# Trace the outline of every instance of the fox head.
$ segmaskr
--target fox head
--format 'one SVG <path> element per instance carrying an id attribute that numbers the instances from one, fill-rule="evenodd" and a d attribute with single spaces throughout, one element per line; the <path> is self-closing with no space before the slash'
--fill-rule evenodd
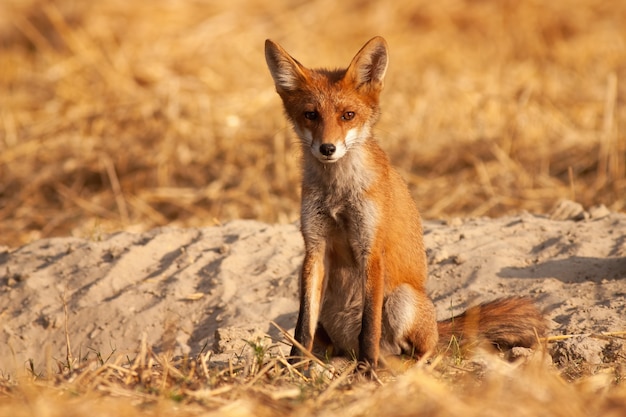
<path id="1" fill-rule="evenodd" d="M 310 69 L 305 67 L 287 53 L 282 47 L 268 39 L 265 44 L 265 57 L 277 91 L 282 99 L 286 113 L 301 141 L 314 157 L 322 163 L 335 163 L 347 154 L 353 146 L 357 146 L 371 137 L 371 130 L 379 116 L 379 95 L 383 87 L 383 81 L 388 62 L 387 43 L 382 37 L 375 37 L 364 45 L 352 60 L 347 69 L 337 70 Z"/>

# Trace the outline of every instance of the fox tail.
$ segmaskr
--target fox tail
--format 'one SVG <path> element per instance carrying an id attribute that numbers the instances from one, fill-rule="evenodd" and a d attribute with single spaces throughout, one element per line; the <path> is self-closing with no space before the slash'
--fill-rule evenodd
<path id="1" fill-rule="evenodd" d="M 439 340 L 441 344 L 448 344 L 454 336 L 461 346 L 473 342 L 487 342 L 501 350 L 506 350 L 516 347 L 533 347 L 539 342 L 538 337 L 543 337 L 547 329 L 547 324 L 544 315 L 531 299 L 520 297 L 510 297 L 484 303 L 470 308 L 461 314 L 438 323 Z"/>

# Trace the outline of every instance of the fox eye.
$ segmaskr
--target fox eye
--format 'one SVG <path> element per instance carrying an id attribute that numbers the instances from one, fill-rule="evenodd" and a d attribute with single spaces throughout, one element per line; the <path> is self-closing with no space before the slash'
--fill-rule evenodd
<path id="1" fill-rule="evenodd" d="M 355 112 L 351 111 L 348 111 L 344 112 L 341 118 L 342 118 L 342 120 L 348 121 L 353 119 L 355 115 Z"/>
<path id="2" fill-rule="evenodd" d="M 304 117 L 309 120 L 316 120 L 318 117 L 318 112 L 316 111 L 308 111 L 304 112 Z"/>

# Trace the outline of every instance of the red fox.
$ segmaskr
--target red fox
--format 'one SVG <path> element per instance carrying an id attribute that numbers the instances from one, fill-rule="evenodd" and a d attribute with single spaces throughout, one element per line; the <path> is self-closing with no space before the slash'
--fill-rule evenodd
<path id="1" fill-rule="evenodd" d="M 286 114 L 303 146 L 301 229 L 305 246 L 305 255 L 300 277 L 300 307 L 294 338 L 307 350 L 312 351 L 315 343 L 331 343 L 333 352 L 356 355 L 359 360 L 375 368 L 381 355 L 410 355 L 418 357 L 435 350 L 439 339 L 450 341 L 451 335 L 472 332 L 504 348 L 514 346 L 532 346 L 544 329 L 544 319 L 533 303 L 526 298 L 506 298 L 472 308 L 455 318 L 437 324 L 434 304 L 426 293 L 427 267 L 420 215 L 406 184 L 373 137 L 372 130 L 379 117 L 379 99 L 388 62 L 387 42 L 381 37 L 374 37 L 362 47 L 345 70 L 310 69 L 303 66 L 276 43 L 266 39 L 265 57 L 277 91 L 283 102 Z M 301 356 L 302 352 L 294 345 L 291 357 Z"/>

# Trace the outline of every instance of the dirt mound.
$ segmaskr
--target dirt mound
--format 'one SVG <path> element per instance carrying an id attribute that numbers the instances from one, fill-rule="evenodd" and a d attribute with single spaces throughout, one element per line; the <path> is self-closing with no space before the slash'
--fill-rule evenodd
<path id="1" fill-rule="evenodd" d="M 292 331 L 297 315 L 298 272 L 304 250 L 297 225 L 270 225 L 253 221 L 235 221 L 222 226 L 198 229 L 162 228 L 139 234 L 119 232 L 96 241 L 74 238 L 43 239 L 24 246 L 0 252 L 0 318 L 0 370 L 22 369 L 32 359 L 38 370 L 48 358 L 62 360 L 66 356 L 65 305 L 67 309 L 67 328 L 74 357 L 131 352 L 145 333 L 148 345 L 157 351 L 171 350 L 176 354 L 194 354 L 211 348 L 225 354 L 236 352 L 246 339 L 265 334 L 280 338 L 271 320 Z M 551 335 L 583 335 L 552 347 L 561 357 L 575 355 L 583 359 L 605 361 L 621 353 L 621 340 L 609 337 L 597 338 L 594 334 L 626 330 L 626 236 L 626 214 L 612 214 L 576 221 L 525 215 L 495 219 L 481 218 L 424 224 L 430 267 L 429 291 L 435 301 L 440 319 L 459 312 L 469 305 L 503 296 L 524 295 L 535 298 L 551 321 Z"/>

